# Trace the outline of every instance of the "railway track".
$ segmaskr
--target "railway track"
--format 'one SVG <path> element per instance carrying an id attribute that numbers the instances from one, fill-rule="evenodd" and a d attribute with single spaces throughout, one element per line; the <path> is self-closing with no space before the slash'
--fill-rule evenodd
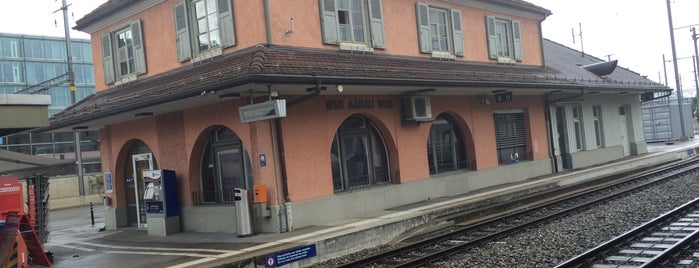
<path id="1" fill-rule="evenodd" d="M 561 268 L 586 267 L 662 267 L 668 265 L 674 267 L 680 264 L 671 262 L 679 256 L 687 256 L 686 252 L 699 240 L 699 199 L 695 199 L 680 207 L 650 221 L 628 232 L 606 242 L 557 266 Z"/>
<path id="2" fill-rule="evenodd" d="M 660 168 L 641 174 L 634 178 L 611 184 L 600 188 L 582 192 L 566 197 L 535 206 L 500 217 L 467 226 L 457 226 L 440 234 L 418 241 L 404 244 L 392 249 L 343 264 L 338 267 L 417 267 L 428 266 L 441 260 L 446 259 L 455 254 L 539 224 L 545 223 L 586 208 L 645 189 L 668 179 L 699 167 L 699 159 L 692 159 Z"/>

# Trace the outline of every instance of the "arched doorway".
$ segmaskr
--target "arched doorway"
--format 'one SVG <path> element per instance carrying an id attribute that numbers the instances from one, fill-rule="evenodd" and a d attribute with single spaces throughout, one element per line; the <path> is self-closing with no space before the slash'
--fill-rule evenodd
<path id="1" fill-rule="evenodd" d="M 343 122 L 335 135 L 331 149 L 331 163 L 334 191 L 339 192 L 381 184 L 386 184 L 391 182 L 389 163 L 389 158 L 384 139 L 374 124 L 368 119 L 362 116 L 353 115 Z"/>
<path id="2" fill-rule="evenodd" d="M 226 127 L 218 127 L 210 133 L 202 151 L 200 170 L 200 191 L 193 193 L 194 204 L 232 204 L 234 201 L 234 188 L 251 189 L 254 180 L 249 157 L 239 137 L 230 129 Z"/>
<path id="3" fill-rule="evenodd" d="M 125 166 L 125 173 L 127 177 L 125 181 L 125 194 L 127 206 L 127 219 L 129 226 L 145 227 L 147 223 L 146 218 L 146 209 L 143 197 L 145 186 L 143 180 L 143 171 L 157 169 L 157 163 L 150 148 L 146 144 L 139 140 L 132 143 L 129 150 L 129 154 L 127 158 L 130 163 Z"/>

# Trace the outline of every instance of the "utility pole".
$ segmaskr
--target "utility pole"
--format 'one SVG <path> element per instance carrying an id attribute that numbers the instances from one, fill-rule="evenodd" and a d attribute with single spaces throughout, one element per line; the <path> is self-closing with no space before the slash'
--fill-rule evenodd
<path id="1" fill-rule="evenodd" d="M 680 81 L 677 60 L 675 45 L 674 34 L 674 29 L 673 25 L 670 0 L 667 0 L 667 9 L 669 25 L 670 34 L 673 59 L 676 87 L 678 102 L 679 115 L 681 130 L 681 136 L 680 140 L 685 141 L 687 140 L 685 128 L 685 124 L 683 108 L 683 98 Z"/>
<path id="2" fill-rule="evenodd" d="M 691 27 L 692 34 L 692 38 L 694 42 L 694 48 L 695 52 L 694 57 L 694 62 L 695 84 L 695 97 L 697 104 L 697 114 L 699 114 L 699 72 L 698 74 L 699 68 L 699 51 L 697 45 L 697 40 L 699 37 L 697 36 L 696 29 L 695 27 Z"/>
<path id="3" fill-rule="evenodd" d="M 67 12 L 69 5 L 67 5 L 66 0 L 62 0 L 62 5 L 60 9 L 55 11 L 56 12 L 62 10 L 64 22 L 65 39 L 68 70 L 68 78 L 71 100 L 71 104 L 76 104 L 76 93 L 75 78 L 73 70 L 69 24 L 68 21 L 68 12 Z M 82 154 L 80 146 L 80 132 L 76 130 L 74 133 L 74 137 L 75 157 L 77 169 L 79 196 L 85 196 L 84 181 L 84 176 L 82 166 Z"/>

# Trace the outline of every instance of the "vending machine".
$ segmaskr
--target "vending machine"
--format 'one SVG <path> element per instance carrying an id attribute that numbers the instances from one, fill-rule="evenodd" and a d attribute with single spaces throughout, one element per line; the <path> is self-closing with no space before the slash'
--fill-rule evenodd
<path id="1" fill-rule="evenodd" d="M 147 225 L 148 235 L 157 236 L 165 236 L 180 232 L 180 212 L 179 199 L 177 189 L 175 172 L 171 170 L 147 170 L 143 172 L 143 179 L 145 187 L 143 198 L 145 202 L 146 208 Z"/>

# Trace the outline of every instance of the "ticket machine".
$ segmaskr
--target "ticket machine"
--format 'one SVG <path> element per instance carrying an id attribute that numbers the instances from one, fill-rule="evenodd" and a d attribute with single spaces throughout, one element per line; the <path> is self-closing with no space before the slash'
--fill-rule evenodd
<path id="1" fill-rule="evenodd" d="M 147 227 L 148 235 L 157 236 L 165 236 L 180 232 L 180 211 L 175 172 L 171 170 L 148 170 L 143 171 L 144 191 L 144 199 L 146 207 Z"/>

